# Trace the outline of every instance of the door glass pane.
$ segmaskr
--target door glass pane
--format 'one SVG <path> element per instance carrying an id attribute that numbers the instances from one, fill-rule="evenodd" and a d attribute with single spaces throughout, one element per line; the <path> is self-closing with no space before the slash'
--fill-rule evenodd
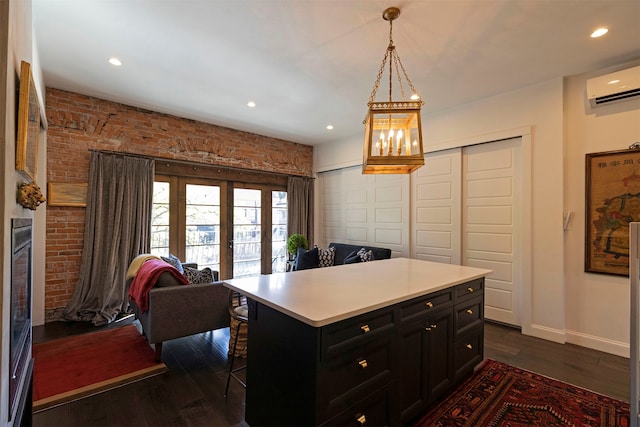
<path id="1" fill-rule="evenodd" d="M 151 226 L 150 253 L 159 256 L 169 256 L 169 200 L 170 184 L 167 182 L 154 182 L 153 191 L 152 221 Z"/>
<path id="2" fill-rule="evenodd" d="M 250 189 L 234 189 L 233 263 L 233 278 L 257 275 L 261 274 L 261 191 Z"/>
<path id="3" fill-rule="evenodd" d="M 216 186 L 186 184 L 186 215 L 185 262 L 196 262 L 199 269 L 207 267 L 219 272 L 220 266 L 220 188 Z"/>
<path id="4" fill-rule="evenodd" d="M 283 191 L 272 191 L 272 272 L 286 272 L 286 262 L 288 258 L 286 249 L 287 229 L 287 193 Z"/>

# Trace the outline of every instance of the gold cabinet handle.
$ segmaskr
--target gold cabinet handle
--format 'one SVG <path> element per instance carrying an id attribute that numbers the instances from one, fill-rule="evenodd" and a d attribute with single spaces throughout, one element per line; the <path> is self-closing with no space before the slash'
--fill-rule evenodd
<path id="1" fill-rule="evenodd" d="M 474 289 L 470 287 L 467 288 L 468 292 L 472 293 L 473 291 L 474 293 Z"/>
<path id="2" fill-rule="evenodd" d="M 434 304 L 430 301 L 426 303 L 426 306 L 429 308 L 433 308 L 434 306 Z"/>
<path id="3" fill-rule="evenodd" d="M 473 314 L 473 310 L 469 309 L 467 309 L 466 312 L 467 314 L 471 315 Z"/>
<path id="4" fill-rule="evenodd" d="M 473 347 L 471 344 L 467 344 L 466 347 L 467 348 L 470 350 L 474 348 Z"/>
<path id="5" fill-rule="evenodd" d="M 364 369 L 368 367 L 368 364 L 366 359 L 364 359 L 358 362 L 358 363 L 361 368 Z"/>
<path id="6" fill-rule="evenodd" d="M 431 324 L 431 325 L 426 327 L 425 330 L 427 331 L 431 331 L 433 329 L 437 329 L 437 325 L 435 324 Z"/>
<path id="7" fill-rule="evenodd" d="M 356 420 L 361 426 L 366 424 L 366 418 L 364 414 L 360 414 L 362 415 L 356 416 Z"/>
<path id="8" fill-rule="evenodd" d="M 361 330 L 365 333 L 366 333 L 370 332 L 370 328 L 369 326 L 365 324 L 366 325 L 361 326 Z"/>

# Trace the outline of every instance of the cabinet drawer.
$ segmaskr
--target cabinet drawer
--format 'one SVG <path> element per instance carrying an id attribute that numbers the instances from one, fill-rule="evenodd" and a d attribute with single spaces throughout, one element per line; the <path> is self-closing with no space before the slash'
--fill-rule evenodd
<path id="1" fill-rule="evenodd" d="M 484 278 L 481 278 L 455 286 L 456 302 L 460 302 L 469 298 L 475 297 L 479 294 L 481 294 L 484 289 Z"/>
<path id="2" fill-rule="evenodd" d="M 385 340 L 378 340 L 360 348 L 348 351 L 343 355 L 326 361 L 321 364 L 319 379 L 320 379 L 319 406 L 322 410 L 328 409 L 332 413 L 339 412 L 373 391 L 387 385 L 391 380 L 393 375 L 392 370 L 395 347 L 395 340 L 389 338 Z"/>
<path id="3" fill-rule="evenodd" d="M 475 332 L 456 340 L 454 348 L 454 364 L 455 374 L 454 381 L 456 382 L 465 377 L 472 372 L 474 367 L 483 360 L 483 330 L 481 326 Z"/>
<path id="4" fill-rule="evenodd" d="M 323 328 L 321 333 L 322 347 L 321 359 L 348 346 L 354 345 L 362 345 L 371 339 L 382 336 L 393 331 L 395 327 L 393 314 L 394 310 L 391 308 L 385 308 L 371 313 L 342 321 Z"/>
<path id="5" fill-rule="evenodd" d="M 456 337 L 461 335 L 483 323 L 483 298 L 475 298 L 460 304 L 456 305 L 455 313 Z"/>
<path id="6" fill-rule="evenodd" d="M 453 291 L 450 289 L 429 294 L 422 297 L 416 298 L 400 305 L 400 316 L 402 323 L 418 319 L 421 317 L 432 313 L 441 309 L 447 308 L 453 306 Z"/>
<path id="7" fill-rule="evenodd" d="M 398 420 L 394 419 L 392 404 L 392 400 L 388 388 L 383 388 L 361 400 L 320 426 L 383 426 L 398 425 Z"/>

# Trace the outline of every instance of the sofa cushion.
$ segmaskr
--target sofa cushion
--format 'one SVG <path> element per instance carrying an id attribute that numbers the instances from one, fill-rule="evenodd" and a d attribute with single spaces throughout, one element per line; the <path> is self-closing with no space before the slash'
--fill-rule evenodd
<path id="1" fill-rule="evenodd" d="M 174 255 L 170 253 L 169 257 L 161 257 L 162 260 L 168 263 L 178 270 L 180 273 L 184 274 L 184 270 L 180 259 Z"/>
<path id="2" fill-rule="evenodd" d="M 323 249 L 318 248 L 319 267 L 329 267 L 334 265 L 335 253 L 335 248 L 331 248 Z"/>
<path id="3" fill-rule="evenodd" d="M 316 268 L 319 266 L 319 257 L 318 248 L 314 248 L 308 251 L 303 248 L 298 248 L 296 257 L 295 270 L 303 270 L 307 269 Z"/>
<path id="4" fill-rule="evenodd" d="M 353 251 L 347 255 L 344 260 L 343 264 L 348 264 L 357 263 L 361 262 L 361 259 L 357 251 Z"/>
<path id="5" fill-rule="evenodd" d="M 368 250 L 364 248 L 361 248 L 357 253 L 357 254 L 360 258 L 362 262 L 366 262 L 375 260 L 372 250 Z"/>
<path id="6" fill-rule="evenodd" d="M 208 266 L 200 270 L 195 268 L 185 267 L 184 270 L 184 275 L 190 284 L 195 284 L 212 283 L 214 279 L 212 270 Z"/>
<path id="7" fill-rule="evenodd" d="M 367 251 L 371 249 L 374 259 L 377 260 L 387 259 L 391 258 L 391 249 L 386 248 L 374 247 L 359 245 L 340 243 L 333 243 L 333 242 L 329 244 L 329 247 L 335 247 L 336 253 L 334 263 L 338 265 L 343 264 L 346 257 L 353 251 L 357 251 L 364 247 Z"/>

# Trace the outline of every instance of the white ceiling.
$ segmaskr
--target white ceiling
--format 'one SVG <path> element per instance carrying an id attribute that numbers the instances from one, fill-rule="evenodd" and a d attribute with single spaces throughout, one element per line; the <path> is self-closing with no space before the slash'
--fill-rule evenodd
<path id="1" fill-rule="evenodd" d="M 640 58 L 640 0 L 226 0 L 33 0 L 35 34 L 45 85 L 191 119 L 311 145 L 360 137 L 368 100 L 389 39 L 389 24 L 381 18 L 384 8 L 398 6 L 402 13 L 393 25 L 393 41 L 408 74 L 425 103 L 422 115 L 549 79 L 586 72 Z M 598 40 L 588 36 L 598 26 L 609 26 L 610 32 Z M 116 68 L 106 61 L 114 55 L 124 64 Z M 246 106 L 250 99 L 258 105 L 254 109 Z M 378 91 L 379 95 L 389 94 L 386 87 Z M 331 132 L 325 129 L 327 123 L 335 127 Z"/>

